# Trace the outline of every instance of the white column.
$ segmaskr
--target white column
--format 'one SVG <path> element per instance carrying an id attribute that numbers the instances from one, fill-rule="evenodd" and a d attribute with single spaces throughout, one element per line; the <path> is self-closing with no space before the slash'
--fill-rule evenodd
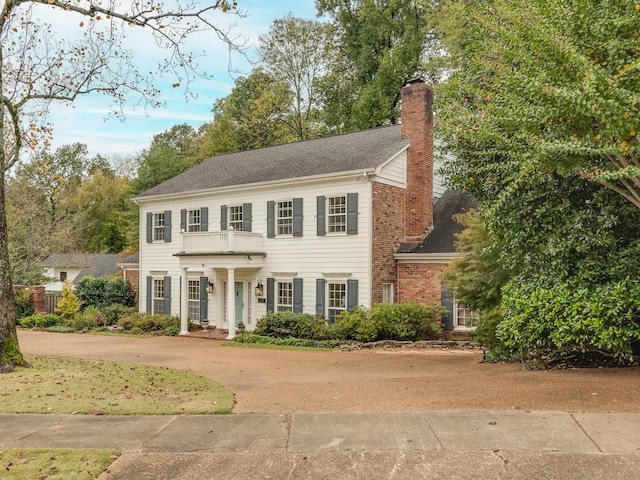
<path id="1" fill-rule="evenodd" d="M 235 273 L 234 269 L 227 269 L 227 315 L 228 331 L 228 335 L 227 339 L 231 339 L 235 338 L 236 334 L 235 313 Z"/>
<path id="2" fill-rule="evenodd" d="M 181 288 L 180 314 L 181 324 L 181 328 L 180 335 L 189 335 L 188 326 L 188 282 L 187 267 L 182 267 Z"/>

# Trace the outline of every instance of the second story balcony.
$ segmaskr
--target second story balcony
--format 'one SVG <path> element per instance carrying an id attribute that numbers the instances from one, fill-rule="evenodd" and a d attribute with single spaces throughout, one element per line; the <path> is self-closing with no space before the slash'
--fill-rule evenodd
<path id="1" fill-rule="evenodd" d="M 189 255 L 193 255 L 202 254 L 206 255 L 217 254 L 255 254 L 264 253 L 263 241 L 263 237 L 261 233 L 227 230 L 229 231 L 209 232 L 181 232 L 181 253 Z"/>

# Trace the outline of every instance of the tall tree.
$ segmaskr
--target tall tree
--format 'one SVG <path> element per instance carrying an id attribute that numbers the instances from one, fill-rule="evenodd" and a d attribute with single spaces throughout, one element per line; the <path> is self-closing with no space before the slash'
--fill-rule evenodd
<path id="1" fill-rule="evenodd" d="M 201 154 L 207 157 L 218 154 L 264 147 L 289 142 L 295 138 L 286 123 L 291 114 L 290 108 L 292 95 L 287 84 L 260 70 L 255 70 L 247 77 L 239 77 L 236 81 L 236 85 L 228 96 L 217 100 L 213 109 L 214 118 L 212 124 L 205 125 L 202 130 Z"/>
<path id="2" fill-rule="evenodd" d="M 183 172 L 201 161 L 198 150 L 199 133 L 187 124 L 174 125 L 170 130 L 154 135 L 150 148 L 137 155 L 138 167 L 136 177 L 133 181 L 134 193 L 136 194 L 149 189 Z"/>
<path id="3" fill-rule="evenodd" d="M 354 93 L 340 100 L 330 87 L 325 102 L 331 99 L 342 102 L 351 101 L 347 108 L 350 112 L 350 118 L 345 121 L 357 128 L 366 128 L 397 122 L 399 118 L 399 92 L 405 81 L 423 73 L 423 54 L 429 32 L 427 20 L 431 9 L 430 2 L 414 0 L 315 0 L 319 14 L 329 14 L 337 27 L 342 49 L 354 74 L 347 79 L 353 82 L 350 89 Z M 328 103 L 324 108 L 335 108 Z M 343 103 L 337 109 L 346 109 Z M 345 69 L 337 62 L 341 70 Z"/>
<path id="4" fill-rule="evenodd" d="M 444 41 L 462 63 L 439 94 L 438 120 L 441 137 L 461 159 L 474 159 L 474 164 L 485 163 L 484 175 L 473 175 L 479 181 L 490 182 L 489 169 L 497 176 L 505 174 L 498 161 L 509 159 L 512 183 L 525 171 L 573 171 L 616 192 L 640 208 L 640 145 L 637 135 L 640 124 L 640 71 L 638 64 L 640 10 L 635 0 L 577 0 L 568 3 L 560 0 L 538 0 L 524 3 L 495 0 L 483 2 L 446 1 L 442 15 L 448 19 L 443 36 Z M 465 175 L 462 167 L 455 174 Z"/>
<path id="5" fill-rule="evenodd" d="M 297 18 L 290 15 L 283 18 L 274 20 L 268 34 L 259 37 L 260 68 L 288 84 L 293 94 L 291 98 L 292 102 L 289 108 L 291 114 L 283 120 L 289 126 L 296 140 L 303 140 L 314 136 L 318 128 L 317 119 L 320 106 L 317 90 L 318 81 L 327 73 L 330 61 L 335 29 L 328 23 Z"/>
<path id="6" fill-rule="evenodd" d="M 171 72 L 179 77 L 176 83 L 187 82 L 193 76 L 196 58 L 183 48 L 192 33 L 207 30 L 217 33 L 222 40 L 231 43 L 228 36 L 215 25 L 217 11 L 235 12 L 235 1 L 217 0 L 203 7 L 196 4 L 131 3 L 91 0 L 82 3 L 66 0 L 14 0 L 3 2 L 0 13 L 0 125 L 2 132 L 0 136 L 0 371 L 11 371 L 15 365 L 24 364 L 15 329 L 15 310 L 8 243 L 5 192 L 6 174 L 19 160 L 23 146 L 45 144 L 51 131 L 46 122 L 46 114 L 54 101 L 73 102 L 78 96 L 91 93 L 101 93 L 113 97 L 115 112 L 135 93 L 138 101 L 153 105 L 157 104 L 159 92 L 153 86 L 154 75 L 144 76 L 139 72 L 124 44 L 127 26 L 151 33 L 158 46 L 167 49 L 167 61 L 159 66 L 159 70 Z M 54 16 L 74 19 L 82 36 L 78 41 L 56 35 L 53 28 L 41 18 Z"/>

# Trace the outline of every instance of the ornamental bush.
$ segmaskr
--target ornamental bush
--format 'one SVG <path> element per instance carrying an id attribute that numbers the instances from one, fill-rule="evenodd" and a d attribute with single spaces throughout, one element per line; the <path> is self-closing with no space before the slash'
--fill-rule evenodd
<path id="1" fill-rule="evenodd" d="M 120 318 L 117 323 L 126 331 L 130 333 L 148 333 L 174 335 L 180 332 L 180 318 L 168 315 L 152 315 L 144 313 L 131 313 Z M 189 328 L 193 328 L 190 324 Z"/>
<path id="2" fill-rule="evenodd" d="M 278 312 L 269 312 L 258 321 L 254 330 L 255 335 L 283 338 L 291 337 L 303 339 L 322 340 L 330 339 L 332 335 L 330 328 L 325 323 L 323 318 L 315 315 L 299 313 L 295 313 L 288 311 L 282 311 Z"/>
<path id="3" fill-rule="evenodd" d="M 640 281 L 628 278 L 621 281 L 589 287 L 575 287 L 566 283 L 551 286 L 532 283 L 519 284 L 515 281 L 509 282 L 503 290 L 503 309 L 504 319 L 497 327 L 496 335 L 507 348 L 536 357 L 544 355 L 566 355 L 574 353 L 601 352 L 619 359 L 631 360 L 640 337 Z"/>
<path id="4" fill-rule="evenodd" d="M 20 324 L 25 328 L 31 328 L 35 327 L 42 328 L 47 328 L 52 326 L 56 326 L 61 324 L 63 319 L 59 316 L 54 314 L 35 314 L 22 318 Z"/>
<path id="5" fill-rule="evenodd" d="M 135 296 L 129 283 L 121 278 L 113 279 L 108 279 L 104 277 L 83 277 L 76 285 L 75 292 L 82 302 L 85 307 L 95 306 L 103 310 L 113 304 L 119 304 L 130 307 L 134 305 L 135 301 Z"/>
<path id="6" fill-rule="evenodd" d="M 368 342 L 382 340 L 417 341 L 422 339 L 433 338 L 441 332 L 440 323 L 440 315 L 446 311 L 440 307 L 424 305 L 413 302 L 393 304 L 382 303 L 374 305 L 370 310 L 363 307 L 355 308 L 353 312 L 343 311 L 338 317 L 335 327 L 336 334 L 341 338 L 361 342 Z"/>
<path id="7" fill-rule="evenodd" d="M 30 293 L 31 293 L 29 289 L 23 289 L 16 292 L 14 296 L 15 300 L 15 316 L 18 323 L 25 317 L 32 315 L 34 312 L 34 308 L 30 302 Z"/>

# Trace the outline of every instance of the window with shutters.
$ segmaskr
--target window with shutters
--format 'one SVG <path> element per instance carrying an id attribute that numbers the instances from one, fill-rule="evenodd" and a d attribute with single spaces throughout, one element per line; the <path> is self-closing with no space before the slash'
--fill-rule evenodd
<path id="1" fill-rule="evenodd" d="M 153 216 L 153 241 L 161 241 L 165 239 L 165 213 L 154 213 Z"/>
<path id="2" fill-rule="evenodd" d="M 198 279 L 196 280 L 188 280 L 188 319 L 195 321 L 200 321 L 200 280 Z"/>
<path id="3" fill-rule="evenodd" d="M 293 235 L 293 201 L 282 201 L 277 203 L 277 217 L 276 221 L 277 227 L 277 235 Z"/>
<path id="4" fill-rule="evenodd" d="M 346 302 L 347 294 L 347 284 L 343 282 L 336 282 L 332 283 L 330 281 L 327 285 L 327 298 L 328 302 L 327 321 L 331 324 L 335 323 L 337 316 L 347 308 Z"/>
<path id="5" fill-rule="evenodd" d="M 276 311 L 293 311 L 293 283 L 286 281 L 277 281 L 277 296 Z"/>
<path id="6" fill-rule="evenodd" d="M 153 279 L 153 288 L 152 292 L 153 296 L 152 307 L 153 309 L 151 313 L 156 314 L 164 314 L 165 285 L 164 279 Z"/>
<path id="7" fill-rule="evenodd" d="M 346 196 L 327 197 L 327 231 L 330 233 L 339 233 L 346 232 L 347 224 L 347 201 Z"/>
<path id="8" fill-rule="evenodd" d="M 187 232 L 197 232 L 201 231 L 201 209 L 195 210 L 189 210 L 187 213 Z"/>
<path id="9" fill-rule="evenodd" d="M 243 231 L 243 208 L 242 204 L 237 206 L 230 206 L 228 211 L 229 219 L 229 227 L 237 231 Z"/>

